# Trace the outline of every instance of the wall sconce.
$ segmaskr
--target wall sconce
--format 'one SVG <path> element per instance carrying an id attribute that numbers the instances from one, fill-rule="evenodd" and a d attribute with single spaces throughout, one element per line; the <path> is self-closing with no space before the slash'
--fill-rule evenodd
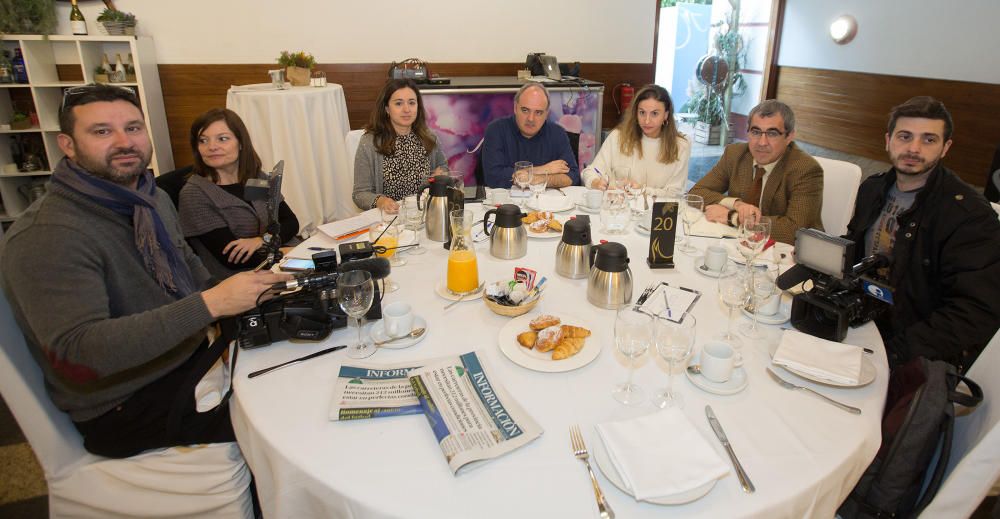
<path id="1" fill-rule="evenodd" d="M 855 18 L 850 15 L 842 15 L 835 20 L 830 26 L 829 31 L 831 37 L 837 44 L 844 45 L 853 40 L 857 33 L 858 24 Z"/>

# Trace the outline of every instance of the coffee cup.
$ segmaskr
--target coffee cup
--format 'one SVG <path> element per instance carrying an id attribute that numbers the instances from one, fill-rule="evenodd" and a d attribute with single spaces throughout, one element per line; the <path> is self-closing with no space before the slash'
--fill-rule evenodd
<path id="1" fill-rule="evenodd" d="M 781 295 L 779 294 L 774 294 L 769 297 L 762 299 L 758 305 L 757 310 L 757 314 L 764 316 L 772 316 L 776 314 L 780 306 Z"/>
<path id="2" fill-rule="evenodd" d="M 588 190 L 584 195 L 584 205 L 588 208 L 594 210 L 600 210 L 603 198 L 603 192 L 599 190 Z"/>
<path id="3" fill-rule="evenodd" d="M 704 377 L 710 381 L 720 383 L 727 382 L 730 378 L 734 369 L 742 365 L 743 361 L 742 354 L 735 350 L 731 344 L 719 341 L 710 341 L 703 345 L 699 360 L 701 373 Z"/>
<path id="4" fill-rule="evenodd" d="M 405 336 L 412 331 L 413 323 L 413 314 L 411 305 L 404 302 L 395 302 L 385 306 L 382 310 L 383 320 L 383 325 L 387 336 L 392 338 Z"/>
<path id="5" fill-rule="evenodd" d="M 720 244 L 716 243 L 706 247 L 706 251 L 704 259 L 704 264 L 707 269 L 716 272 L 722 271 L 726 266 L 728 259 L 728 250 Z"/>

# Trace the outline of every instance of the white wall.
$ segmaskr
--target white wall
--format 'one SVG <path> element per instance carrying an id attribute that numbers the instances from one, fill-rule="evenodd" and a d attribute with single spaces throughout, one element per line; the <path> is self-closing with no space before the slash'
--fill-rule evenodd
<path id="1" fill-rule="evenodd" d="M 838 0 L 787 0 L 778 65 L 928 78 L 956 80 L 1000 84 L 1000 4 L 999 0 Z M 829 24 L 841 14 L 851 14 L 858 20 L 858 36 L 849 45 L 836 45 L 828 35 Z"/>
<path id="2" fill-rule="evenodd" d="M 416 57 L 432 62 L 520 62 L 528 52 L 545 52 L 565 61 L 628 63 L 651 63 L 656 4 L 651 0 L 508 0 L 487 2 L 482 0 L 425 0 L 421 2 L 402 0 L 115 0 L 116 8 L 136 14 L 139 34 L 153 36 L 160 64 L 272 63 L 281 50 L 307 50 L 321 63 L 376 63 Z M 97 34 L 96 19 L 103 5 L 100 1 L 80 4 L 92 35 Z M 59 33 L 69 34 L 69 3 L 58 2 Z"/>

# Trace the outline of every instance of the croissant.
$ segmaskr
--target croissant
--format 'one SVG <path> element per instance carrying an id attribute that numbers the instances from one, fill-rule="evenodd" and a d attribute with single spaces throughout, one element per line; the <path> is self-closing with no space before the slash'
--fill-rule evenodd
<path id="1" fill-rule="evenodd" d="M 531 212 L 521 219 L 524 224 L 531 224 L 538 220 L 539 220 L 539 218 L 538 213 L 534 212 Z"/>
<path id="2" fill-rule="evenodd" d="M 547 221 L 547 227 L 554 231 L 561 232 L 563 227 L 561 223 L 557 220 L 553 218 Z"/>
<path id="3" fill-rule="evenodd" d="M 574 338 L 585 338 L 591 336 L 591 331 L 585 328 L 571 325 L 563 325 L 561 326 L 563 337 Z"/>
<path id="4" fill-rule="evenodd" d="M 520 345 L 526 348 L 530 349 L 534 347 L 537 337 L 537 332 L 532 330 L 517 335 L 517 340 Z"/>
<path id="5" fill-rule="evenodd" d="M 564 337 L 556 346 L 552 354 L 552 360 L 562 360 L 571 357 L 580 351 L 584 345 L 585 339 L 583 338 L 574 338 Z"/>
<path id="6" fill-rule="evenodd" d="M 530 328 L 535 331 L 539 331 L 552 326 L 558 326 L 561 322 L 558 317 L 546 314 L 543 314 L 532 320 L 529 324 Z"/>
<path id="7" fill-rule="evenodd" d="M 538 337 L 535 344 L 535 349 L 540 352 L 547 352 L 553 350 L 558 344 L 562 338 L 562 329 L 558 326 L 552 326 L 538 332 Z"/>

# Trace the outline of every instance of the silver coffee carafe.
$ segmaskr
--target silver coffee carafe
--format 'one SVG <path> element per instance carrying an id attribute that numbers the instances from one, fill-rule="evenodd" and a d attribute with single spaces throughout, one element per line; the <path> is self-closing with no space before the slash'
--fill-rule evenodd
<path id="1" fill-rule="evenodd" d="M 589 218 L 578 217 L 567 221 L 564 225 L 562 238 L 556 249 L 556 264 L 555 269 L 558 274 L 571 279 L 580 279 L 588 277 L 590 269 L 591 240 Z"/>
<path id="2" fill-rule="evenodd" d="M 511 204 L 504 204 L 498 208 L 487 211 L 483 219 L 483 229 L 490 237 L 490 252 L 492 256 L 502 259 L 515 259 L 523 257 L 527 250 L 527 235 L 522 222 L 523 214 L 518 206 Z M 495 215 L 495 221 L 491 230 L 490 221 L 490 215 Z"/>
<path id="3" fill-rule="evenodd" d="M 587 296 L 590 303 L 603 308 L 616 309 L 631 302 L 633 287 L 632 274 L 628 264 L 627 250 L 624 245 L 616 242 L 608 242 L 591 247 L 590 258 L 591 267 L 588 279 Z"/>
<path id="4" fill-rule="evenodd" d="M 440 242 L 450 242 L 450 230 L 449 213 L 452 208 L 448 202 L 451 195 L 451 187 L 454 180 L 447 176 L 440 175 L 432 177 L 430 182 L 423 184 L 418 191 L 417 196 L 419 208 L 420 201 L 424 200 L 423 191 L 430 189 L 430 195 L 426 199 L 424 206 L 420 208 L 424 213 L 425 228 L 428 239 Z"/>

